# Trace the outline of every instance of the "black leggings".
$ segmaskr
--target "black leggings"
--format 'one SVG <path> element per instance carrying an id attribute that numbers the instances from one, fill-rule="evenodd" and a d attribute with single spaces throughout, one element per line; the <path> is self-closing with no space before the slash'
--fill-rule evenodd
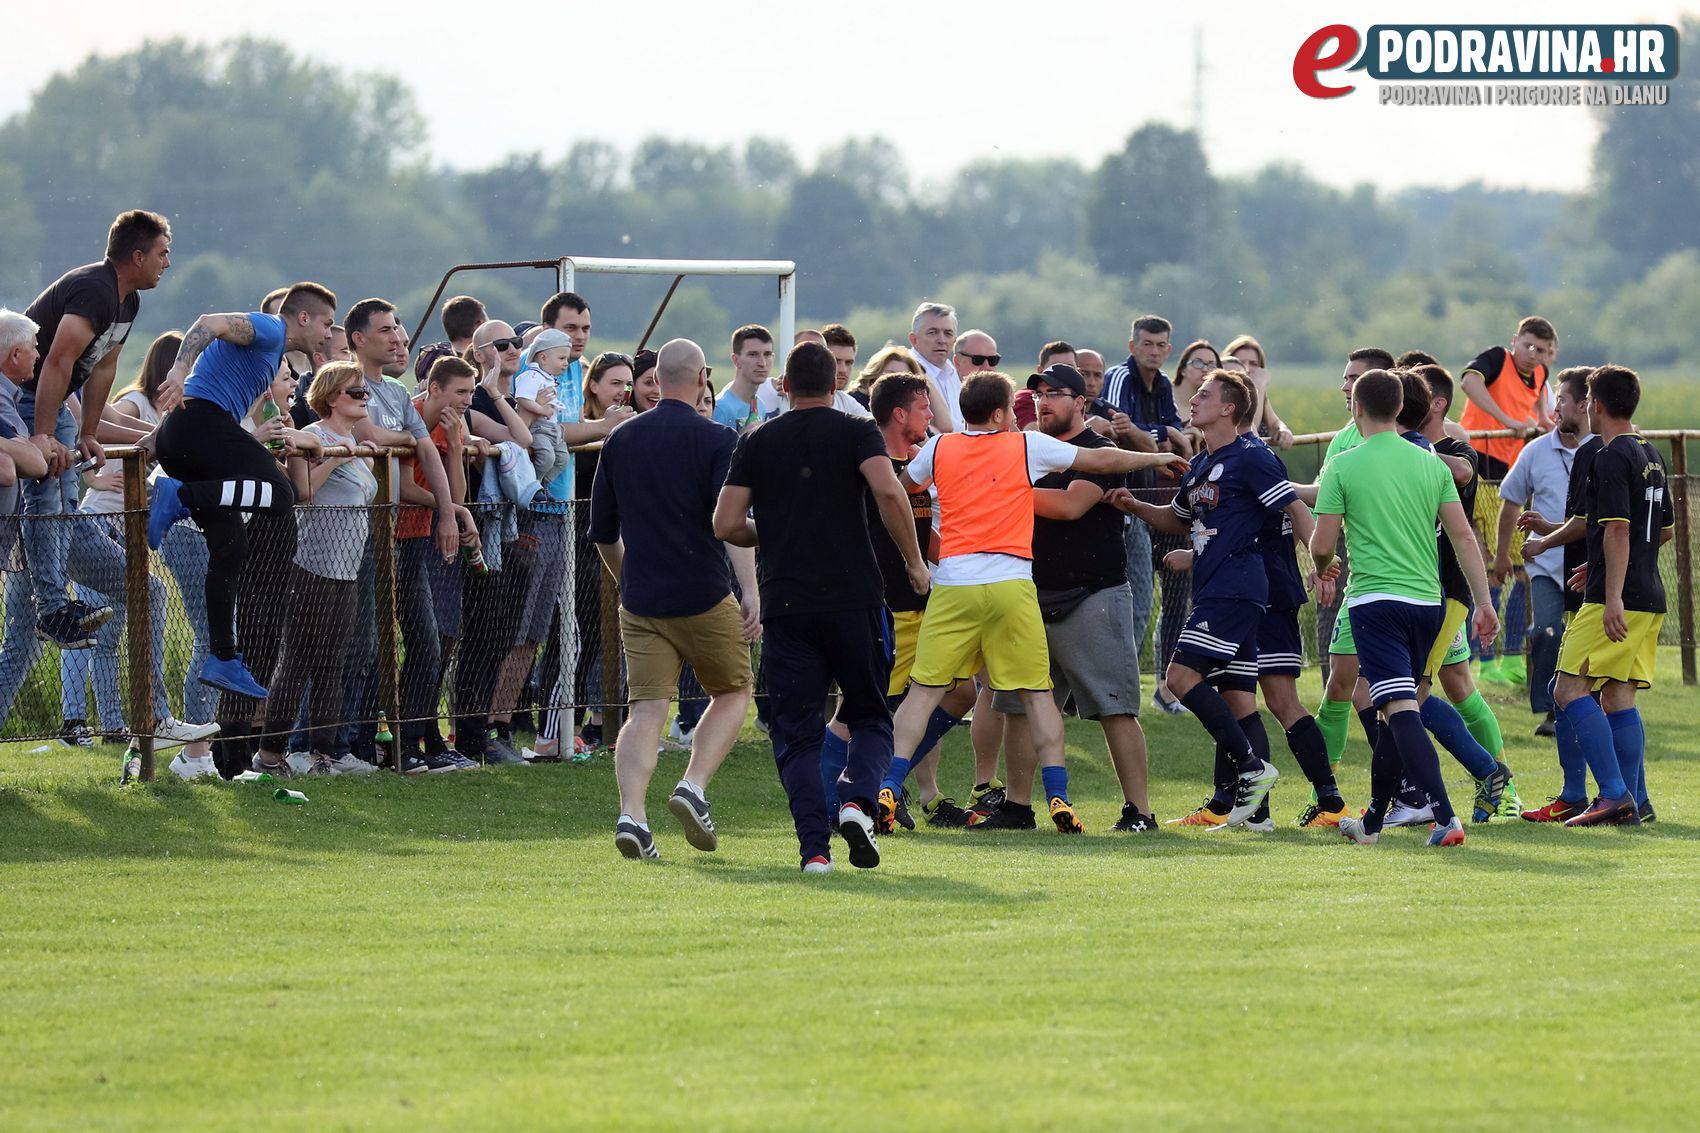
<path id="1" fill-rule="evenodd" d="M 262 748 L 272 753 L 282 753 L 295 723 L 304 690 L 308 691 L 307 728 L 312 752 L 329 754 L 334 744 L 346 693 L 341 681 L 348 644 L 339 630 L 352 622 L 358 583 L 322 577 L 294 564 L 281 650 L 268 684 Z"/>
<path id="2" fill-rule="evenodd" d="M 482 756 L 487 746 L 487 723 L 502 664 L 518 640 L 533 558 L 522 552 L 518 541 L 504 546 L 503 569 L 482 574 L 465 571 L 461 638 L 455 672 L 453 704 L 456 749 L 470 757 Z"/>
<path id="3" fill-rule="evenodd" d="M 238 589 L 249 550 L 243 514 L 281 516 L 290 518 L 288 544 L 282 555 L 286 562 L 294 556 L 294 527 L 291 513 L 296 497 L 274 455 L 239 426 L 229 413 L 210 401 L 190 398 L 167 416 L 158 431 L 157 455 L 164 470 L 183 484 L 178 495 L 206 536 L 209 554 L 206 593 L 211 654 L 224 661 L 233 658 L 238 650 L 235 619 Z"/>

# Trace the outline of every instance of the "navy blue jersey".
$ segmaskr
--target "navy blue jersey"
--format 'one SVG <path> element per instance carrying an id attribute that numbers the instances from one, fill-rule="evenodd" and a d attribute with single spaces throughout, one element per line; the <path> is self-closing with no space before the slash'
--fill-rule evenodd
<path id="1" fill-rule="evenodd" d="M 1226 446 L 1195 456 L 1171 507 L 1175 515 L 1191 524 L 1191 543 L 1195 556 L 1192 570 L 1194 601 L 1208 598 L 1241 599 L 1267 605 L 1271 592 L 1265 565 L 1262 535 L 1268 513 L 1281 511 L 1296 498 L 1282 463 L 1257 437 L 1240 436 Z"/>
<path id="2" fill-rule="evenodd" d="M 1266 575 L 1268 579 L 1268 609 L 1275 611 L 1296 610 L 1308 602 L 1308 597 L 1303 578 L 1299 570 L 1291 517 L 1282 505 L 1282 510 L 1267 512 L 1260 538 Z M 1283 461 L 1264 443 L 1265 449 L 1279 466 L 1283 478 L 1288 475 Z"/>

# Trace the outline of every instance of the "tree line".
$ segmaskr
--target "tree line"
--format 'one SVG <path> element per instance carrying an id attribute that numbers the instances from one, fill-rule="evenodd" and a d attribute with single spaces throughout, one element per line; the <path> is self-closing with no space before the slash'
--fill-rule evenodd
<path id="1" fill-rule="evenodd" d="M 957 303 L 965 323 L 993 328 L 1006 355 L 1024 359 L 1058 334 L 1114 352 L 1135 310 L 1165 313 L 1183 336 L 1256 332 L 1276 362 L 1334 360 L 1356 342 L 1430 343 L 1461 357 L 1505 336 L 1519 315 L 1540 311 L 1559 325 L 1566 359 L 1615 357 L 1664 366 L 1700 350 L 1700 81 L 1677 78 L 1668 107 L 1603 107 L 1591 183 L 1579 193 L 1485 187 L 1387 189 L 1370 180 L 1345 190 L 1318 182 L 1292 161 L 1236 176 L 1216 173 L 1194 132 L 1157 122 L 1137 127 L 1120 150 L 1091 165 L 1065 157 L 975 159 L 939 183 L 918 184 L 895 146 L 880 137 L 847 137 L 806 166 L 785 143 L 757 136 L 733 147 L 653 136 L 627 152 L 596 138 L 564 139 L 559 153 L 513 153 L 482 169 L 449 169 L 424 147 L 424 123 L 409 87 L 392 75 L 347 72 L 302 58 L 274 41 L 241 39 L 213 45 L 161 40 L 117 56 L 95 56 L 50 80 L 0 130 L 0 300 L 17 308 L 64 269 L 97 258 L 111 216 L 138 204 L 168 214 L 176 228 L 175 265 L 158 295 L 147 298 L 139 334 L 189 323 L 199 312 L 251 305 L 279 282 L 318 278 L 349 299 L 380 293 L 401 303 L 410 328 L 446 268 L 459 262 L 597 255 L 795 259 L 799 266 L 799 317 L 806 325 L 841 319 L 870 344 L 906 333 L 908 312 L 923 295 Z M 717 344 L 739 322 L 773 318 L 772 285 L 706 280 L 682 286 L 660 330 Z M 643 331 L 666 280 L 588 280 L 600 340 L 632 342 Z M 524 317 L 552 287 L 545 274 L 500 273 L 457 282 L 509 317 Z M 1683 25 L 1700 42 L 1700 18 Z"/>

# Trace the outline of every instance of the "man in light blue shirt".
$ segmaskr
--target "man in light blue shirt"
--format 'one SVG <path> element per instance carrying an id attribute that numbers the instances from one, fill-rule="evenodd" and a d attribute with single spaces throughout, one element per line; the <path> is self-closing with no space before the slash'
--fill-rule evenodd
<path id="1" fill-rule="evenodd" d="M 1566 498 L 1574 455 L 1589 436 L 1586 402 L 1587 367 L 1570 367 L 1558 375 L 1555 429 L 1526 444 L 1498 489 L 1502 502 L 1491 578 L 1497 586 L 1512 573 L 1511 542 L 1520 515 L 1527 508 L 1560 525 L 1566 519 Z M 1556 665 L 1563 628 L 1564 599 L 1563 550 L 1555 547 L 1525 561 L 1530 588 L 1532 613 L 1530 628 L 1529 689 L 1531 712 L 1545 718 L 1537 728 L 1538 735 L 1552 735 L 1554 708 L 1549 687 Z"/>

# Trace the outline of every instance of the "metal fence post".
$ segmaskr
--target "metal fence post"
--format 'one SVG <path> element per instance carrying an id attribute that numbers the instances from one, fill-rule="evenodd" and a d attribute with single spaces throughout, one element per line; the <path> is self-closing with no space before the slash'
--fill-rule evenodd
<path id="1" fill-rule="evenodd" d="M 372 516 L 372 526 L 377 654 L 378 706 L 387 715 L 392 739 L 385 745 L 384 762 L 394 770 L 400 772 L 399 745 L 400 715 L 398 697 L 398 643 L 396 609 L 396 549 L 395 524 L 399 485 L 396 458 L 387 454 L 374 461 L 378 506 Z"/>
<path id="2" fill-rule="evenodd" d="M 147 539 L 148 500 L 145 476 L 147 461 L 146 454 L 138 450 L 122 456 L 125 513 L 126 585 L 126 621 L 128 685 L 127 717 L 140 757 L 140 779 L 145 781 L 153 780 L 155 774 L 151 684 L 152 679 L 149 551 Z"/>
<path id="3" fill-rule="evenodd" d="M 1672 476 L 1670 484 L 1675 524 L 1674 539 L 1676 547 L 1678 601 L 1681 661 L 1684 685 L 1692 686 L 1697 683 L 1694 616 L 1692 555 L 1690 541 L 1689 489 L 1686 462 L 1686 433 L 1679 433 L 1672 441 Z"/>
<path id="4" fill-rule="evenodd" d="M 619 584 L 617 579 L 607 572 L 606 567 L 598 563 L 602 573 L 600 588 L 602 629 L 601 638 L 601 699 L 603 703 L 603 738 L 611 748 L 623 723 L 624 702 L 620 695 L 620 679 L 623 654 L 619 616 Z"/>

